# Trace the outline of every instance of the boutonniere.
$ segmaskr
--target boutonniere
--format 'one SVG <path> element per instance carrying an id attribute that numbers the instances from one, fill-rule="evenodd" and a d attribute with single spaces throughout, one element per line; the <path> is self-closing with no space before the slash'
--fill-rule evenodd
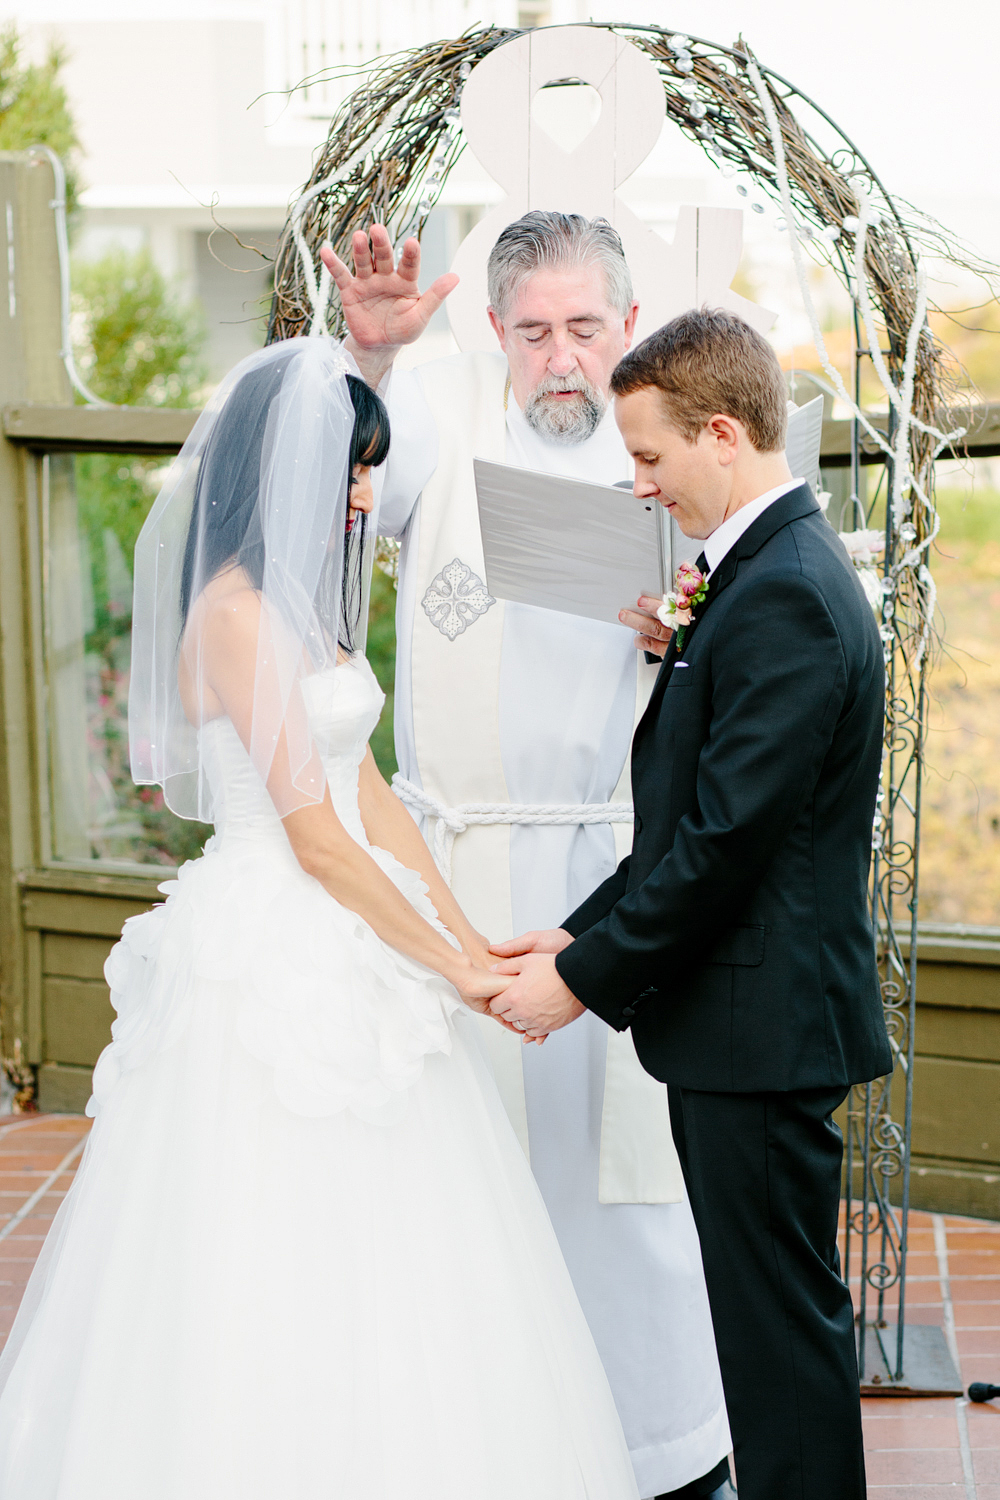
<path id="1" fill-rule="evenodd" d="M 656 611 L 658 617 L 664 625 L 677 630 L 677 650 L 682 651 L 686 629 L 692 622 L 694 608 L 703 602 L 707 595 L 709 585 L 707 577 L 692 562 L 684 562 L 677 569 L 674 580 L 674 590 L 664 596 L 662 605 Z"/>

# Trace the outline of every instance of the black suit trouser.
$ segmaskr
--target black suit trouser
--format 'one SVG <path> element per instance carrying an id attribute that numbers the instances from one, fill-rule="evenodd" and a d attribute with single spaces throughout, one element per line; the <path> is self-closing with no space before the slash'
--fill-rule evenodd
<path id="1" fill-rule="evenodd" d="M 866 1490 L 853 1313 L 850 1295 L 842 1280 L 836 1242 L 843 1140 L 831 1116 L 846 1095 L 844 1088 L 752 1094 L 701 1092 L 669 1087 L 672 1126 L 699 1235 L 732 1436 L 739 1500 L 864 1500 Z"/>

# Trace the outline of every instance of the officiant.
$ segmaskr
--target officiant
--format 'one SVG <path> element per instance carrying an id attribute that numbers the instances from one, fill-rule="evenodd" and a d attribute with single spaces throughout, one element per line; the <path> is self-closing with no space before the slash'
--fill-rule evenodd
<path id="1" fill-rule="evenodd" d="M 610 484 L 629 482 L 631 465 L 609 408 L 607 381 L 633 336 L 637 307 L 620 238 L 608 221 L 533 210 L 503 229 L 488 259 L 489 314 L 498 352 L 461 354 L 406 371 L 391 371 L 397 349 L 415 339 L 458 280 L 446 275 L 418 295 L 419 246 L 408 240 L 397 268 L 388 234 L 379 226 L 353 236 L 354 273 L 326 248 L 322 251 L 340 292 L 349 333 L 346 347 L 364 377 L 388 400 L 394 438 L 380 498 L 379 531 L 401 538 L 394 725 L 401 792 L 430 837 L 442 819 L 451 844 L 452 886 L 471 920 L 493 941 L 533 928 L 554 927 L 612 872 L 630 844 L 628 757 L 633 726 L 645 705 L 657 669 L 637 654 L 630 629 L 491 598 L 486 583 L 473 474 L 473 457 Z M 484 1021 L 503 1101 L 522 1139 L 612 1386 L 642 1496 L 729 1494 L 726 1459 L 730 1441 L 697 1236 L 671 1141 L 665 1092 L 637 1065 L 629 1032 L 619 1036 L 590 1014 L 536 1048 Z"/>

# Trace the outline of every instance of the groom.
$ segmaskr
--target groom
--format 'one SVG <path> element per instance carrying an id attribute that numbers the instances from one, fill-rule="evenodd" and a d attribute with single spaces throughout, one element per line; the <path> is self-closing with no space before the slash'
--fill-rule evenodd
<path id="1" fill-rule="evenodd" d="M 872 829 L 881 760 L 884 677 L 879 631 L 847 555 L 806 485 L 791 478 L 784 454 L 786 394 L 774 351 L 758 333 L 728 312 L 700 310 L 676 318 L 623 358 L 612 375 L 616 419 L 636 466 L 635 495 L 658 500 L 704 548 L 698 563 L 708 588 L 685 630 L 673 634 L 631 754 L 636 833 L 631 855 L 559 928 L 495 946 L 519 981 L 493 1002 L 494 1011 L 530 1034 L 550 1033 L 592 1010 L 618 1031 L 630 1027 L 643 1067 L 669 1085 L 673 1128 L 701 1240 L 742 1500 L 862 1500 L 865 1482 L 852 1305 L 835 1249 L 843 1142 L 831 1117 L 852 1085 L 887 1074 L 893 1065 L 882 1017 L 867 894 Z M 631 616 L 647 646 L 670 633 L 655 620 Z"/>

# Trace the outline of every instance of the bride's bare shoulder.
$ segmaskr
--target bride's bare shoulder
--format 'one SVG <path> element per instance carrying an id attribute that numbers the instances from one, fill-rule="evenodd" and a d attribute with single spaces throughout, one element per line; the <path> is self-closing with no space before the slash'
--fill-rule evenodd
<path id="1" fill-rule="evenodd" d="M 186 653 L 196 644 L 202 650 L 226 649 L 243 643 L 255 645 L 259 635 L 261 616 L 261 596 L 242 567 L 233 567 L 217 574 L 205 587 L 191 605 L 184 630 L 183 648 Z"/>
<path id="2" fill-rule="evenodd" d="M 232 567 L 217 574 L 191 603 L 184 628 L 178 665 L 178 685 L 185 714 L 196 726 L 223 715 L 226 701 L 231 705 L 252 690 L 260 631 L 261 597 L 242 568 Z"/>

